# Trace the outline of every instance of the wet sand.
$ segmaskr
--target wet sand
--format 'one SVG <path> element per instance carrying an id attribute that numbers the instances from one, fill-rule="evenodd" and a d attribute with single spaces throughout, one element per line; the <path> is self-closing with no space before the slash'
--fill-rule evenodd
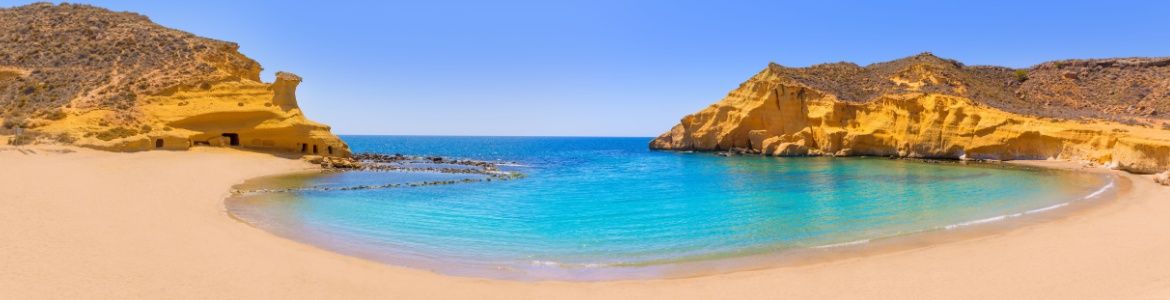
<path id="1" fill-rule="evenodd" d="M 1155 185 L 1148 177 L 1120 173 L 1130 182 L 1115 200 L 1049 222 L 977 237 L 819 263 L 689 278 L 603 282 L 522 282 L 444 276 L 425 271 L 401 268 L 344 256 L 280 238 L 232 219 L 225 211 L 223 201 L 231 186 L 249 178 L 308 169 L 312 166 L 300 161 L 256 153 L 208 148 L 182 152 L 109 153 L 75 148 L 0 146 L 0 285 L 0 298 L 473 298 L 477 299 L 558 298 L 836 298 L 1170 298 L 1170 188 Z M 1028 162 L 1049 167 L 1079 168 L 1072 163 Z"/>

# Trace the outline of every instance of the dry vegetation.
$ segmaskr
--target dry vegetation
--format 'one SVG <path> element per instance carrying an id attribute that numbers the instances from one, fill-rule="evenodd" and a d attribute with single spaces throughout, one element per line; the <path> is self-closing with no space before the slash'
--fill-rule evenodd
<path id="1" fill-rule="evenodd" d="M 1170 111 L 1170 58 L 1136 58 L 1057 61 L 1044 63 L 1028 69 L 1015 69 L 991 66 L 966 66 L 956 61 L 937 57 L 928 52 L 906 58 L 863 66 L 845 62 L 815 65 L 803 68 L 791 68 L 772 64 L 768 69 L 784 77 L 833 94 L 845 102 L 865 102 L 884 94 L 902 93 L 919 91 L 963 96 L 1006 111 L 1035 116 L 1070 119 L 1081 118 L 1096 118 L 1142 124 L 1139 119 L 1164 118 Z M 921 82 L 920 86 L 893 81 L 889 78 L 899 78 L 909 82 Z"/>
<path id="2" fill-rule="evenodd" d="M 237 44 L 199 37 L 188 33 L 159 26 L 144 16 L 133 13 L 117 12 L 86 5 L 39 3 L 0 10 L 0 119 L 5 119 L 5 128 L 35 126 L 29 119 L 59 120 L 66 117 L 68 111 L 83 111 L 95 109 L 107 109 L 119 112 L 114 124 L 134 125 L 136 116 L 134 111 L 142 95 L 165 94 L 181 88 L 196 88 L 214 82 L 242 79 L 259 80 L 260 65 L 237 52 Z"/>
<path id="3" fill-rule="evenodd" d="M 1029 70 L 1029 78 L 1021 87 L 1024 99 L 1028 102 L 1040 107 L 1057 109 L 1065 114 L 1120 118 L 1140 118 L 1144 117 L 1165 119 L 1170 112 L 1170 58 L 1126 58 L 1112 59 L 1071 60 L 1048 62 L 1035 66 Z"/>
<path id="4" fill-rule="evenodd" d="M 113 11 L 86 5 L 38 3 L 0 10 L 0 119 L 4 120 L 0 132 L 17 126 L 28 128 L 39 124 L 29 120 L 55 121 L 76 114 L 98 109 L 114 111 L 116 116 L 99 124 L 108 132 L 114 127 L 139 128 L 136 111 L 145 95 L 168 94 L 180 89 L 208 89 L 212 83 L 242 79 L 259 81 L 260 64 L 239 53 L 234 43 L 199 37 L 189 33 L 159 26 L 140 14 Z M 864 102 L 883 94 L 919 91 L 958 95 L 1007 111 L 1035 116 L 1061 118 L 1100 118 L 1146 125 L 1145 120 L 1165 117 L 1170 111 L 1170 58 L 1136 58 L 1056 61 L 1044 63 L 1028 69 L 1017 69 L 989 66 L 966 66 L 959 62 L 924 53 L 906 58 L 864 66 L 842 62 L 799 68 L 770 65 L 768 69 L 790 79 L 836 95 L 843 101 Z"/>

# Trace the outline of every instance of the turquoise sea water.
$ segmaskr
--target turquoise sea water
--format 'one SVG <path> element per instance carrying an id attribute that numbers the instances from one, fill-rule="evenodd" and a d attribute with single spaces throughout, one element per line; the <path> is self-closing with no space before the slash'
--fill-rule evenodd
<path id="1" fill-rule="evenodd" d="M 1112 179 L 1098 175 L 998 165 L 919 162 L 878 158 L 777 158 L 753 156 L 723 157 L 707 154 L 648 151 L 646 138 L 469 137 L 344 136 L 355 152 L 401 153 L 506 162 L 504 169 L 525 173 L 522 179 L 435 186 L 353 191 L 317 191 L 247 195 L 227 200 L 228 212 L 244 221 L 282 236 L 346 254 L 447 274 L 522 279 L 594 280 L 660 276 L 693 262 L 710 262 L 842 245 L 861 245 L 870 240 L 982 224 L 1061 208 L 1065 203 L 1103 198 L 1111 193 Z M 471 178 L 482 175 L 415 172 L 352 172 L 331 174 L 282 176 L 249 182 L 244 186 L 355 186 Z"/>

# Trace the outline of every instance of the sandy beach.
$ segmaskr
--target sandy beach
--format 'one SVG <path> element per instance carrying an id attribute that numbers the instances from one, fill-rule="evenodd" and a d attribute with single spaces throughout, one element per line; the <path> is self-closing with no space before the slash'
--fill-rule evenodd
<path id="1" fill-rule="evenodd" d="M 803 266 L 775 268 L 692 278 L 606 282 L 520 282 L 444 276 L 422 270 L 407 269 L 344 256 L 281 238 L 239 222 L 226 214 L 223 201 L 232 185 L 254 177 L 308 169 L 313 166 L 298 160 L 221 148 L 196 148 L 190 151 L 155 151 L 135 153 L 111 153 L 77 148 L 0 146 L 0 298 L 254 298 L 543 299 L 614 298 L 637 299 L 785 298 L 948 299 L 1021 298 L 1069 299 L 1170 298 L 1170 205 L 1169 188 L 1155 185 L 1148 177 L 1119 173 L 1129 184 L 1115 200 L 1061 219 L 970 240 L 918 247 L 914 249 Z M 1059 167 L 1069 163 L 1035 162 L 1031 163 Z"/>

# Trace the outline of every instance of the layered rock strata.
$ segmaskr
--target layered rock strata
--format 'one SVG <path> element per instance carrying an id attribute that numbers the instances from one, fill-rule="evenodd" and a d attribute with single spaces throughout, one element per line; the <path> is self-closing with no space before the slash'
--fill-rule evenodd
<path id="1" fill-rule="evenodd" d="M 925 54 L 890 63 L 901 65 L 883 74 L 866 74 L 863 79 L 888 82 L 866 86 L 844 82 L 833 82 L 832 76 L 821 76 L 821 81 L 813 80 L 802 70 L 771 65 L 742 84 L 717 103 L 683 118 L 680 123 L 650 143 L 651 149 L 717 151 L 734 150 L 778 156 L 830 155 L 837 156 L 887 156 L 932 158 L 1010 160 L 1021 159 L 1065 159 L 1107 164 L 1135 173 L 1155 173 L 1170 169 L 1170 128 L 1163 119 L 1149 118 L 1130 124 L 1085 117 L 1067 118 L 1010 112 L 1010 108 L 998 107 L 971 98 L 1009 96 L 1014 98 L 997 102 L 1022 101 L 1030 91 L 1020 92 L 1026 71 L 1014 80 L 1009 76 L 981 76 L 968 67 Z M 838 95 L 843 90 L 868 91 L 866 98 L 842 100 Z M 987 78 L 1016 81 L 997 84 Z M 1015 74 L 1013 70 L 1002 68 L 998 74 Z M 1166 83 L 1169 77 L 1149 81 Z M 824 88 L 835 84 L 844 88 Z"/>
<path id="2" fill-rule="evenodd" d="M 198 146 L 231 146 L 273 151 L 347 157 L 350 152 L 347 145 L 330 131 L 330 127 L 307 119 L 297 104 L 295 89 L 302 79 L 292 73 L 278 72 L 274 83 L 260 81 L 261 66 L 256 62 L 240 53 L 236 44 L 196 36 L 186 32 L 163 27 L 138 14 L 112 11 L 87 5 L 39 3 L 0 10 L 0 123 L 0 135 L 22 134 L 20 143 L 55 142 L 115 151 L 135 151 L 159 149 L 178 150 Z"/>

